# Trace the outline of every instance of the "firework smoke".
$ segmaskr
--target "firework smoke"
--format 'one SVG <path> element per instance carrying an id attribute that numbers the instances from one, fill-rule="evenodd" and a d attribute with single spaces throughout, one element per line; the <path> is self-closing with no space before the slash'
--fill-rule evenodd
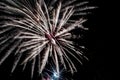
<path id="1" fill-rule="evenodd" d="M 80 49 L 75 47 L 74 41 L 72 41 L 73 36 L 71 32 L 73 30 L 77 28 L 81 28 L 81 29 L 85 30 L 88 28 L 84 28 L 82 24 L 87 20 L 82 17 L 82 16 L 87 14 L 90 13 L 85 11 L 87 10 L 96 8 L 94 7 L 88 7 L 85 5 L 89 2 L 84 1 L 86 2 L 77 3 L 77 0 L 47 0 L 4 0 L 4 3 L 2 0 L 0 3 L 0 54 L 0 65 L 12 54 L 14 54 L 15 58 L 11 72 L 15 72 L 13 71 L 20 65 L 24 65 L 23 70 L 26 66 L 28 62 L 31 62 L 32 66 L 31 73 L 31 77 L 33 77 L 35 67 L 39 68 L 38 69 L 38 72 L 41 74 L 45 68 L 46 64 L 49 63 L 49 59 L 51 59 L 55 66 L 55 70 L 59 75 L 60 70 L 59 68 L 61 64 L 63 65 L 65 69 L 70 69 L 70 72 L 73 73 L 77 70 L 74 64 L 70 58 L 69 55 L 71 55 L 72 56 L 82 64 L 81 59 L 80 61 L 80 57 L 87 58 L 82 54 Z M 78 18 L 74 19 L 74 16 L 78 16 Z M 39 64 L 36 67 L 35 64 Z"/>

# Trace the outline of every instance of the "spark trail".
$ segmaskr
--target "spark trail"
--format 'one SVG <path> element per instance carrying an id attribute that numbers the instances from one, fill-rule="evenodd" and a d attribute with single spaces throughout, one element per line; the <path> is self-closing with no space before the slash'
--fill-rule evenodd
<path id="1" fill-rule="evenodd" d="M 51 0 L 51 2 L 46 0 L 5 0 L 0 2 L 0 30 L 0 65 L 10 56 L 8 55 L 14 54 L 15 56 L 15 60 L 13 64 L 13 67 L 11 71 L 12 73 L 16 69 L 20 62 L 22 60 L 21 65 L 24 65 L 24 69 L 26 67 L 27 63 L 31 61 L 32 67 L 31 72 L 31 76 L 33 76 L 35 67 L 36 67 L 35 64 L 38 63 L 37 67 L 40 74 L 42 73 L 45 68 L 46 64 L 50 62 L 48 60 L 51 56 L 51 58 L 54 63 L 56 70 L 56 71 L 59 75 L 59 65 L 63 65 L 65 69 L 70 69 L 71 73 L 75 73 L 73 72 L 77 70 L 74 64 L 69 56 L 70 55 L 72 56 L 82 64 L 80 57 L 82 57 L 86 58 L 81 52 L 79 49 L 74 46 L 74 41 L 72 41 L 72 35 L 71 31 L 77 28 L 82 28 L 80 29 L 86 30 L 82 24 L 87 21 L 82 16 L 86 15 L 88 13 L 87 10 L 96 8 L 94 7 L 87 7 L 88 2 L 87 1 L 79 3 L 76 3 L 77 0 Z M 74 19 L 74 15 L 75 16 L 79 17 L 79 19 Z M 1 56 L 2 52 L 3 53 L 5 54 Z M 70 67 L 65 67 L 68 66 Z"/>

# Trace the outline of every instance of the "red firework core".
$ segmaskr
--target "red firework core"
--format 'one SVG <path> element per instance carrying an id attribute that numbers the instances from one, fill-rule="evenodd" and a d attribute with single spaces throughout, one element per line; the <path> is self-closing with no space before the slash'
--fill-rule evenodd
<path id="1" fill-rule="evenodd" d="M 46 33 L 45 36 L 48 40 L 50 40 L 52 44 L 56 44 L 54 35 L 52 33 L 48 34 L 50 33 Z"/>

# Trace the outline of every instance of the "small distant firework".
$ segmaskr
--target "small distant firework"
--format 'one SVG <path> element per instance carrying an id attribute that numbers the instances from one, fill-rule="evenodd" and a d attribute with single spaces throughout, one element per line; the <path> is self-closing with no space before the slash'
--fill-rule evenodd
<path id="1" fill-rule="evenodd" d="M 49 68 L 45 68 L 43 75 L 45 76 L 41 76 L 44 78 L 50 80 L 70 80 L 72 79 L 68 79 L 67 76 L 65 76 L 66 71 L 63 66 L 64 65 L 60 65 L 59 69 L 60 69 L 59 73 L 58 74 L 53 63 L 52 62 L 49 64 Z"/>
<path id="2" fill-rule="evenodd" d="M 38 72 L 41 74 L 45 68 L 47 63 L 49 63 L 49 59 L 51 59 L 55 66 L 56 72 L 58 75 L 60 72 L 59 65 L 63 65 L 65 69 L 69 69 L 71 73 L 75 73 L 73 72 L 77 70 L 69 55 L 72 56 L 82 64 L 80 57 L 82 57 L 87 58 L 82 54 L 80 49 L 75 47 L 74 41 L 72 40 L 73 36 L 71 32 L 71 31 L 77 29 L 75 28 L 79 28 L 84 30 L 88 29 L 81 25 L 87 20 L 82 17 L 82 16 L 86 15 L 90 12 L 86 12 L 86 10 L 93 9 L 96 7 L 87 7 L 86 4 L 88 3 L 87 1 L 79 3 L 77 3 L 77 0 L 5 0 L 0 2 L 0 65 L 12 54 L 14 54 L 15 58 L 11 72 L 15 72 L 14 71 L 18 65 L 24 65 L 24 69 L 29 61 L 32 65 L 31 76 L 33 76 L 35 68 L 35 64 L 39 64 L 37 65 L 38 69 Z M 54 76 L 58 77 L 56 74 Z M 73 37 L 76 38 L 77 36 Z"/>

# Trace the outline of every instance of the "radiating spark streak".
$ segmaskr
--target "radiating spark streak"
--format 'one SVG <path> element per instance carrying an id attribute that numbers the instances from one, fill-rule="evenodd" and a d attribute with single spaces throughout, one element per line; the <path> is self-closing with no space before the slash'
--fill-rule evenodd
<path id="1" fill-rule="evenodd" d="M 68 20 L 68 23 L 72 23 L 71 24 L 76 22 L 76 20 Z M 73 13 L 73 15 L 74 15 L 74 14 Z"/>
<path id="2" fill-rule="evenodd" d="M 48 23 L 48 27 L 50 29 L 48 29 L 50 33 L 52 30 L 52 25 L 50 21 L 50 15 L 46 4 L 45 3 L 44 1 L 44 5 L 46 13 L 47 16 L 46 16 Z"/>
<path id="3" fill-rule="evenodd" d="M 6 53 L 2 58 L 0 61 L 0 64 L 4 63 L 2 62 L 5 61 L 5 60 L 11 53 L 20 43 L 22 41 L 20 40 L 15 43 L 13 45 Z"/>
<path id="4" fill-rule="evenodd" d="M 32 30 L 34 28 L 32 26 L 35 26 L 33 24 L 31 24 L 32 23 L 27 20 L 26 18 L 25 20 L 19 20 L 19 21 L 14 20 L 14 18 L 7 18 L 5 17 L 5 19 L 8 19 L 14 22 L 11 22 L 10 21 L 8 22 L 7 21 L 3 24 L 3 26 L 1 26 L 1 28 L 9 27 L 13 25 L 13 23 L 15 24 L 24 25 L 26 30 L 26 26 L 28 30 L 30 30 L 29 28 L 31 28 L 32 31 L 35 32 L 35 31 Z M 3 17 L 4 18 L 4 17 Z M 26 21 L 25 20 L 26 20 Z M 27 22 L 26 22 L 27 21 Z M 29 22 L 29 23 L 28 22 Z M 28 24 L 29 24 L 29 25 Z"/>
<path id="5" fill-rule="evenodd" d="M 24 63 L 23 66 L 22 71 L 24 71 L 27 65 L 27 63 Z"/>
<path id="6" fill-rule="evenodd" d="M 31 10 L 33 9 L 29 9 L 32 7 L 29 7 L 29 8 L 25 6 L 20 3 L 18 3 L 18 7 L 20 5 L 24 8 L 20 8 L 21 11 L 27 15 L 25 16 L 27 16 L 32 19 L 32 17 L 36 17 L 35 16 Z M 29 16 L 30 15 L 32 16 Z"/>
<path id="7" fill-rule="evenodd" d="M 32 15 L 33 16 L 34 16 L 30 10 L 28 8 L 24 7 L 25 8 L 28 10 L 26 11 L 20 8 L 10 7 L 12 6 L 7 6 L 5 7 L 1 8 L 3 7 L 0 8 L 7 10 L 6 11 L 12 12 L 16 12 L 23 13 L 25 15 L 27 16 L 25 17 L 28 17 L 32 19 L 30 15 L 29 17 L 30 12 Z"/>
<path id="8" fill-rule="evenodd" d="M 29 5 L 26 5 L 29 7 L 26 7 L 30 10 L 32 10 L 33 9 L 29 1 L 25 0 L 25 3 Z"/>
<path id="9" fill-rule="evenodd" d="M 36 23 L 32 18 L 32 17 L 28 15 L 31 15 L 27 12 L 29 11 L 33 17 L 35 17 L 33 13 L 32 13 L 28 8 L 26 12 L 21 10 L 18 10 L 22 12 L 27 16 L 34 22 Z M 10 9 L 7 11 L 11 10 L 15 10 L 15 9 L 11 7 L 8 7 L 4 9 Z M 25 8 L 26 8 L 26 7 L 25 6 Z M 18 12 L 18 11 L 17 10 L 17 12 Z M 28 14 L 27 15 L 27 13 L 28 13 Z M 43 28 L 44 28 L 44 27 L 43 26 Z M 46 28 L 46 30 L 47 30 L 47 29 Z"/>
<path id="10" fill-rule="evenodd" d="M 38 57 L 37 61 L 38 59 L 38 72 L 40 76 L 40 66 L 41 68 L 40 61 L 41 63 L 40 58 L 41 57 L 39 53 L 37 57 Z"/>
<path id="11" fill-rule="evenodd" d="M 67 2 L 62 6 L 65 7 L 76 1 L 77 0 L 73 0 L 68 2 Z"/>
<path id="12" fill-rule="evenodd" d="M 21 46 L 21 47 L 25 47 L 38 44 L 38 41 L 33 41 L 35 42 L 31 41 L 33 42 L 23 43 Z"/>
<path id="13" fill-rule="evenodd" d="M 39 39 L 33 39 L 31 40 L 26 42 L 22 42 L 24 43 L 19 46 L 21 47 L 30 46 L 28 45 L 39 43 L 39 44 L 43 42 L 43 40 Z"/>
<path id="14" fill-rule="evenodd" d="M 61 6 L 61 2 L 60 2 L 57 10 L 55 14 L 56 15 L 55 18 L 55 26 L 54 24 L 55 29 L 56 29 L 59 17 Z"/>
<path id="15" fill-rule="evenodd" d="M 60 57 L 61 62 L 64 66 L 65 69 L 67 69 L 63 58 L 63 53 L 61 49 L 61 45 L 60 47 L 56 46 L 56 50 L 58 54 Z"/>
<path id="16" fill-rule="evenodd" d="M 75 49 L 75 47 L 69 44 L 64 43 L 65 45 L 63 46 L 65 46 L 73 51 L 79 55 L 82 55 L 79 51 Z"/>
<path id="17" fill-rule="evenodd" d="M 79 7 L 84 5 L 90 2 L 86 1 L 83 1 L 85 2 L 77 3 L 78 4 L 74 5 L 75 7 Z"/>
<path id="18" fill-rule="evenodd" d="M 71 33 L 67 33 L 58 37 L 62 37 L 64 39 L 68 39 L 72 38 L 72 34 Z M 61 40 L 60 38 L 59 40 Z"/>
<path id="19" fill-rule="evenodd" d="M 46 18 L 44 13 L 43 10 L 42 10 L 40 5 L 38 5 L 39 9 L 39 13 L 40 13 L 42 19 L 46 29 L 47 27 L 48 28 L 47 22 L 47 18 Z M 45 30 L 48 32 L 49 32 L 48 29 Z"/>
<path id="20" fill-rule="evenodd" d="M 32 29 L 37 28 L 37 29 L 34 29 L 37 30 L 37 31 L 40 30 L 42 34 L 42 32 L 45 32 L 44 28 L 43 29 L 41 28 L 42 26 L 41 27 L 37 27 L 37 25 L 39 26 L 36 22 L 33 21 L 33 22 L 30 22 L 34 24 L 34 26 L 36 26 L 36 27 L 33 27 L 29 29 L 29 25 L 23 23 L 21 21 L 14 21 L 16 23 L 25 25 L 26 27 L 22 27 L 20 26 L 22 28 L 28 29 L 29 30 L 31 29 L 31 31 L 36 32 L 33 30 Z M 27 26 L 28 28 L 26 28 Z"/>
<path id="21" fill-rule="evenodd" d="M 7 27 L 11 27 L 9 26 L 16 27 L 28 30 L 36 33 L 36 32 L 29 28 L 22 26 L 15 24 L 13 25 L 12 23 L 8 23 L 8 24 L 2 26 L 2 28 Z"/>
<path id="22" fill-rule="evenodd" d="M 86 56 L 82 55 L 83 54 L 79 52 L 76 48 L 69 44 L 68 44 L 66 45 L 65 46 L 76 53 L 80 58 L 81 59 L 76 58 L 78 57 L 76 56 L 69 51 L 64 47 L 65 51 L 66 49 L 67 51 L 68 52 L 74 57 L 82 64 L 83 63 L 79 60 L 82 59 L 83 59 L 83 56 L 87 61 L 88 59 Z"/>
<path id="23" fill-rule="evenodd" d="M 34 76 L 35 69 L 36 65 L 35 65 L 37 61 L 38 63 L 38 72 L 41 76 L 47 64 L 47 61 L 49 64 L 49 57 L 51 57 L 52 61 L 54 64 L 56 71 L 57 74 L 61 73 L 60 72 L 60 64 L 62 64 L 63 65 L 65 69 L 70 69 L 70 72 L 73 73 L 77 70 L 74 64 L 74 62 L 69 56 L 69 55 L 76 59 L 76 60 L 82 64 L 81 59 L 87 58 L 87 57 L 83 55 L 80 49 L 76 48 L 73 40 L 71 39 L 74 39 L 73 35 L 71 31 L 76 30 L 74 29 L 78 28 L 85 30 L 88 30 L 82 24 L 88 20 L 81 17 L 79 16 L 84 15 L 90 14 L 89 13 L 89 12 L 85 10 L 90 10 L 96 8 L 91 6 L 89 7 L 85 5 L 88 3 L 87 1 L 79 3 L 77 3 L 77 0 L 70 0 L 72 1 L 67 0 L 65 1 L 61 0 L 57 1 L 58 0 L 52 0 L 50 3 L 44 0 L 37 0 L 33 1 L 33 3 L 29 0 L 21 0 L 23 1 L 15 0 L 7 0 L 4 2 L 0 2 L 0 12 L 5 13 L 7 14 L 4 14 L 0 15 L 0 20 L 4 20 L 0 22 L 0 44 L 1 48 L 0 49 L 0 53 L 2 53 L 5 49 L 6 51 L 4 55 L 0 59 L 0 65 L 6 60 L 9 55 L 13 53 L 15 57 L 15 59 L 11 72 L 12 74 L 22 60 L 21 65 L 23 65 L 23 71 L 26 67 L 28 62 L 30 61 L 31 63 L 31 78 L 35 77 Z M 78 16 L 78 18 L 74 19 L 74 17 Z M 11 48 L 7 50 L 7 49 L 7 46 Z M 24 55 L 25 59 L 21 59 Z"/>
<path id="24" fill-rule="evenodd" d="M 69 18 L 73 14 L 73 12 L 71 13 L 70 12 L 72 11 L 72 8 L 66 8 L 66 11 L 64 12 L 61 20 L 59 24 L 59 25 L 57 30 L 58 32 L 64 24 L 66 23 L 67 19 L 69 19 Z M 68 11 L 70 9 L 70 11 Z M 68 14 L 67 14 L 68 13 Z M 68 16 L 69 16 L 69 17 Z M 67 17 L 68 17 L 68 18 Z M 67 19 L 66 18 L 67 18 Z"/>
<path id="25" fill-rule="evenodd" d="M 61 47 L 61 50 L 63 52 L 64 55 L 63 56 L 66 57 L 66 58 L 64 58 L 68 62 L 68 64 L 71 70 L 70 71 L 71 71 L 71 73 L 74 73 L 74 70 L 77 71 L 76 67 L 75 66 L 69 57 L 67 55 L 62 46 L 60 46 Z M 75 69 L 73 70 L 73 69 Z M 67 58 L 67 59 L 66 59 Z"/>
<path id="26" fill-rule="evenodd" d="M 82 64 L 82 63 L 77 57 L 64 47 L 64 51 L 65 50 L 71 55 L 78 61 Z"/>
<path id="27" fill-rule="evenodd" d="M 45 38 L 36 34 L 32 34 L 26 33 L 21 32 L 19 36 L 14 38 L 17 39 L 24 38 L 24 39 L 28 38 L 36 40 L 36 39 L 39 40 L 45 40 Z"/>
<path id="28" fill-rule="evenodd" d="M 0 30 L 0 34 L 2 34 L 6 32 L 7 31 L 11 30 L 12 28 L 13 27 L 9 27 L 5 29 L 4 28 L 1 32 Z"/>
<path id="29" fill-rule="evenodd" d="M 21 20 L 21 18 L 19 18 L 11 16 L 8 17 L 3 15 L 4 16 L 0 16 L 0 18 L 3 18 L 3 21 L 0 22 L 0 25 L 3 25 L 6 23 L 6 24 L 13 20 Z M 11 20 L 7 22 L 5 20 Z M 3 26 L 1 26 L 1 27 L 2 27 Z"/>
<path id="30" fill-rule="evenodd" d="M 31 78 L 33 78 L 35 65 L 36 59 L 34 58 L 32 62 L 31 73 Z"/>
<path id="31" fill-rule="evenodd" d="M 73 44 L 73 42 L 65 39 L 64 38 L 62 39 L 63 38 L 59 39 L 60 41 L 70 44 L 74 45 Z"/>
<path id="32" fill-rule="evenodd" d="M 33 46 L 27 48 L 29 49 L 25 49 L 21 50 L 22 52 L 27 50 L 33 48 L 33 50 L 29 56 L 23 61 L 23 63 L 27 62 L 31 57 L 34 57 L 40 53 L 38 52 L 41 52 L 46 44 L 48 43 L 46 42 L 45 41 L 42 45 L 38 45 L 40 44 Z M 38 46 L 40 47 L 37 47 Z M 39 50 L 38 51 L 38 49 L 39 49 Z"/>
<path id="33" fill-rule="evenodd" d="M 75 11 L 81 11 L 94 9 L 97 7 L 91 7 L 85 6 L 87 7 L 80 8 Z"/>
<path id="34" fill-rule="evenodd" d="M 31 25 L 30 23 L 32 23 L 32 22 L 28 20 L 27 19 L 25 20 L 30 22 L 28 23 L 27 25 L 25 21 L 20 21 L 22 20 L 18 21 L 14 21 L 16 20 L 12 21 L 19 25 L 24 25 L 25 27 L 25 29 L 31 30 L 33 32 L 37 31 L 37 33 L 40 29 L 38 27 L 36 30 L 36 27 L 32 27 L 37 25 L 35 23 Z M 24 28 L 24 27 L 23 26 L 23 28 Z"/>
<path id="35" fill-rule="evenodd" d="M 11 13 L 12 12 L 16 12 L 21 13 L 23 12 L 19 9 L 8 6 L 2 7 L 4 6 L 0 6 L 0 9 L 2 9 L 7 12 Z"/>
<path id="36" fill-rule="evenodd" d="M 86 2 L 76 3 L 75 5 L 71 5 L 71 6 L 78 7 L 82 6 L 88 3 L 88 1 L 84 1 Z M 64 11 L 66 9 L 64 8 L 63 7 L 68 7 L 66 6 L 64 6 L 63 4 L 62 9 L 61 11 Z M 73 0 L 70 2 L 75 1 Z M 67 2 L 67 4 L 68 4 L 68 3 Z M 76 10 L 75 11 L 76 13 Z M 80 13 L 81 13 L 81 12 L 80 11 Z"/>
<path id="37" fill-rule="evenodd" d="M 38 40 L 40 36 L 41 40 L 45 40 L 45 37 L 41 36 L 38 34 L 36 34 L 28 32 L 21 32 L 21 36 L 22 34 L 25 35 L 26 35 L 38 37 Z"/>
<path id="38" fill-rule="evenodd" d="M 42 72 L 45 66 L 48 59 L 49 53 L 49 49 L 50 51 L 49 44 L 48 47 L 47 47 L 44 55 L 43 58 L 41 66 L 40 72 Z"/>
<path id="39" fill-rule="evenodd" d="M 65 45 L 63 46 L 65 46 L 71 50 L 78 54 L 78 56 L 82 59 L 81 55 L 82 56 L 83 56 L 82 53 L 81 53 L 74 47 L 72 42 L 70 41 L 69 41 L 62 39 L 62 42 L 63 40 Z M 69 51 L 66 49 L 69 53 L 71 53 L 71 56 L 72 54 L 74 58 L 75 57 L 77 56 L 75 56 Z M 79 60 L 82 65 L 82 62 L 78 59 L 76 60 Z M 83 57 L 86 58 L 88 60 L 85 56 Z M 65 47 L 64 48 L 65 50 Z"/>
<path id="40" fill-rule="evenodd" d="M 81 16 L 91 14 L 91 12 L 83 12 L 79 13 L 75 13 L 73 16 Z"/>
<path id="41" fill-rule="evenodd" d="M 71 61 L 65 52 L 62 50 L 64 54 L 63 56 L 66 57 L 64 59 L 66 60 L 71 72 L 73 75 L 74 71 L 73 69 L 74 67 L 73 68 L 71 64 L 73 63 L 71 62 Z M 74 65 L 75 64 L 73 64 L 73 65 Z"/>
<path id="42" fill-rule="evenodd" d="M 0 53 L 13 42 L 15 41 L 15 39 L 11 39 L 13 40 L 7 41 L 10 43 L 5 43 L 5 45 L 4 46 L 0 48 Z M 15 35 L 10 36 L 13 37 Z M 19 35 L 18 33 L 16 36 Z"/>
<path id="43" fill-rule="evenodd" d="M 22 50 L 22 47 L 20 52 L 22 53 L 28 50 L 30 50 L 35 48 L 40 45 L 38 44 L 36 45 L 30 46 L 26 48 L 23 48 Z"/>
<path id="44" fill-rule="evenodd" d="M 50 4 L 51 6 L 55 4 L 56 1 L 57 3 L 57 0 L 53 0 L 53 2 L 52 0 Z"/>
<path id="45" fill-rule="evenodd" d="M 52 54 L 53 48 L 52 44 L 50 44 L 50 57 L 52 57 Z"/>
<path id="46" fill-rule="evenodd" d="M 37 39 L 39 37 L 35 36 L 21 36 L 16 39 Z"/>
<path id="47" fill-rule="evenodd" d="M 74 29 L 75 29 L 76 26 L 83 28 L 83 27 L 80 26 L 82 23 L 86 21 L 87 20 L 84 20 L 80 19 L 80 20 L 75 22 L 75 23 L 71 25 L 66 29 L 64 29 L 64 30 L 59 32 L 55 35 L 56 37 L 68 32 Z"/>
<path id="48" fill-rule="evenodd" d="M 59 64 L 57 54 L 55 48 L 54 50 L 54 54 L 55 58 L 56 70 L 59 75 Z"/>
<path id="49" fill-rule="evenodd" d="M 73 9 L 72 7 L 66 16 L 65 19 L 65 24 L 74 12 Z"/>
<path id="50" fill-rule="evenodd" d="M 47 6 L 44 1 L 44 4 L 45 10 L 47 14 L 46 13 L 47 17 L 47 19 L 49 26 L 48 24 L 49 30 L 51 33 L 52 31 L 52 25 L 50 21 L 50 17 Z"/>
<path id="51" fill-rule="evenodd" d="M 7 39 L 2 40 L 0 43 L 1 46 L 3 44 L 12 38 L 11 36 L 8 36 Z M 4 37 L 3 36 L 3 38 L 4 38 Z"/>
<path id="52" fill-rule="evenodd" d="M 68 36 L 72 36 L 72 34 L 68 32 L 68 33 L 65 34 L 60 36 L 61 38 L 60 39 Z"/>
<path id="53" fill-rule="evenodd" d="M 60 50 L 58 49 L 57 51 L 58 51 L 58 53 L 63 53 L 64 54 L 63 57 L 65 57 L 65 59 L 67 62 L 70 68 L 71 73 L 73 73 L 74 71 L 73 68 L 75 68 L 76 71 L 76 69 L 74 65 L 67 55 L 66 52 L 63 50 L 61 46 L 59 46 L 60 47 Z M 65 64 L 63 64 L 65 69 L 67 69 Z M 53 59 L 55 64 L 55 60 Z M 71 66 L 71 65 L 73 65 Z M 60 51 L 60 52 L 59 52 Z M 64 61 L 64 60 L 63 60 Z M 64 62 L 63 63 L 64 63 Z M 73 66 L 73 67 L 72 66 Z"/>
<path id="54" fill-rule="evenodd" d="M 17 53 L 17 56 L 15 58 L 11 72 L 12 73 L 13 73 L 18 64 L 19 60 L 20 61 L 22 54 L 19 53 L 18 55 Z M 16 54 L 17 52 L 18 54 L 19 48 L 15 53 Z"/>
<path id="55" fill-rule="evenodd" d="M 37 48 L 39 47 L 37 47 L 32 50 L 30 55 L 22 62 L 24 63 L 28 61 L 28 60 L 32 60 L 33 59 L 43 50 L 45 46 L 41 47 Z"/>

